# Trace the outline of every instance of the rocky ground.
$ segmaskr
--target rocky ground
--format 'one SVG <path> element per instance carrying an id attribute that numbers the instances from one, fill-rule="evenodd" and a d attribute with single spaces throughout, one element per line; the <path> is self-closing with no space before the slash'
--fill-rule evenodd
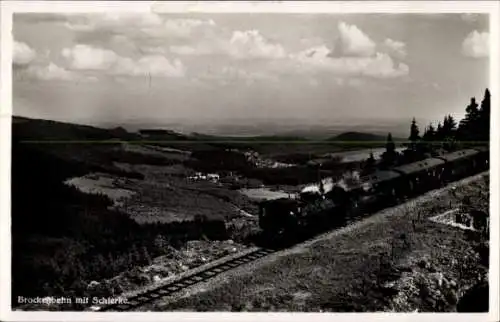
<path id="1" fill-rule="evenodd" d="M 103 289 L 110 290 L 111 288 L 113 296 L 123 296 L 131 292 L 136 292 L 145 287 L 152 287 L 156 284 L 162 283 L 177 276 L 182 273 L 220 258 L 240 252 L 248 248 L 247 246 L 236 243 L 232 240 L 220 241 L 213 241 L 193 240 L 187 242 L 187 245 L 181 249 L 177 249 L 167 246 L 169 250 L 169 254 L 152 259 L 152 264 L 127 271 L 115 277 L 101 281 L 93 281 L 89 283 L 89 289 L 93 290 L 95 294 L 99 294 Z"/>

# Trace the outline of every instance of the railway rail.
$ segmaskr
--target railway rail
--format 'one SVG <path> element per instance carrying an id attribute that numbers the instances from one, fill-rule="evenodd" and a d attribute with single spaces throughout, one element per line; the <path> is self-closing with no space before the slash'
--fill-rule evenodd
<path id="1" fill-rule="evenodd" d="M 185 289 L 196 284 L 203 282 L 225 272 L 267 256 L 273 253 L 283 250 L 283 248 L 273 249 L 255 247 L 237 255 L 219 259 L 214 262 L 203 267 L 198 267 L 175 279 L 162 284 L 132 295 L 126 296 L 127 300 L 125 303 L 119 303 L 92 307 L 91 310 L 100 312 L 113 311 L 129 311 L 165 297 L 168 297 Z M 362 216 L 348 221 L 342 226 L 349 225 L 367 216 Z M 299 242 L 303 243 L 330 232 L 324 232 Z M 287 246 L 287 248 L 297 244 Z M 337 226 L 335 229 L 341 228 Z"/>
<path id="2" fill-rule="evenodd" d="M 164 297 L 167 297 L 184 289 L 195 284 L 200 283 L 227 271 L 266 256 L 278 250 L 262 248 L 258 248 L 250 252 L 228 259 L 217 264 L 198 271 L 195 269 L 192 273 L 152 289 L 128 297 L 126 303 L 111 304 L 98 307 L 92 310 L 101 312 L 110 311 L 128 311 Z"/>

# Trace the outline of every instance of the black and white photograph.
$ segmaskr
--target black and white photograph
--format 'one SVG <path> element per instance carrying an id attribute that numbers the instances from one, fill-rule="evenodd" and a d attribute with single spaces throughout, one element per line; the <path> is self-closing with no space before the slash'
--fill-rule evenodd
<path id="1" fill-rule="evenodd" d="M 11 59 L 10 84 L 1 87 L 11 95 L 1 111 L 2 124 L 8 124 L 9 137 L 1 158 L 9 158 L 5 190 L 10 208 L 2 208 L 2 232 L 9 232 L 10 255 L 2 255 L 2 268 L 8 268 L 8 287 L 2 282 L 2 299 L 12 312 L 147 313 L 160 312 L 457 313 L 485 313 L 483 322 L 498 314 L 498 274 L 497 270 L 498 252 L 498 177 L 490 177 L 490 168 L 498 175 L 498 148 L 489 142 L 498 142 L 498 85 L 492 48 L 498 49 L 498 2 L 482 3 L 484 10 L 376 11 L 309 10 L 306 2 L 275 3 L 272 11 L 161 10 L 125 10 L 119 1 L 98 8 L 82 1 L 78 11 L 67 4 L 52 12 L 47 2 L 41 10 L 13 10 L 10 20 L 11 40 L 2 29 L 2 55 Z"/>

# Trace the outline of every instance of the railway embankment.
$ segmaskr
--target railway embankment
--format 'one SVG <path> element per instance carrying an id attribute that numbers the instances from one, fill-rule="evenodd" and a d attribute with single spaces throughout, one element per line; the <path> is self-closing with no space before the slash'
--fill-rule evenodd
<path id="1" fill-rule="evenodd" d="M 283 251 L 278 252 L 186 289 L 175 298 L 167 302 L 157 301 L 140 309 L 163 311 L 179 310 L 208 311 L 314 311 L 318 312 L 375 311 L 393 311 L 397 312 L 430 311 L 436 312 L 471 311 L 470 307 L 484 309 L 484 292 L 488 279 L 488 240 L 472 230 L 430 219 L 451 210 L 466 212 L 472 209 L 489 213 L 489 178 L 487 172 L 460 181 L 438 190 L 431 191 L 404 204 L 384 210 L 372 216 Z M 483 298 L 476 306 L 470 299 L 477 300 Z"/>

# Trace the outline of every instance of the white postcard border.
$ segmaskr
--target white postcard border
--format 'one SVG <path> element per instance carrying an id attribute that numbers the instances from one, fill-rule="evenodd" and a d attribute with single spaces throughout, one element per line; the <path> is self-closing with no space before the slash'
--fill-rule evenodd
<path id="1" fill-rule="evenodd" d="M 132 1 L 3 1 L 1 5 L 1 94 L 0 117 L 0 214 L 0 244 L 2 248 L 0 278 L 1 293 L 0 308 L 0 319 L 7 321 L 49 321 L 62 320 L 66 321 L 95 320 L 101 321 L 123 319 L 131 321 L 183 320 L 232 321 L 277 320 L 284 321 L 302 321 L 310 318 L 319 321 L 330 321 L 334 318 L 342 321 L 375 320 L 400 321 L 432 320 L 447 321 L 498 321 L 499 285 L 498 275 L 499 261 L 499 178 L 500 123 L 499 78 L 500 73 L 499 58 L 499 5 L 497 1 L 350 1 L 328 2 L 317 1 L 271 2 L 228 2 L 174 1 L 170 2 Z M 112 11 L 187 13 L 232 13 L 241 12 L 264 13 L 451 13 L 490 13 L 490 89 L 492 93 L 491 132 L 490 152 L 491 156 L 490 185 L 491 242 L 490 247 L 490 312 L 482 314 L 456 314 L 452 313 L 440 314 L 359 313 L 355 314 L 327 313 L 310 314 L 306 313 L 179 313 L 157 312 L 138 313 L 48 312 L 12 312 L 10 308 L 10 261 L 11 251 L 10 228 L 10 164 L 12 96 L 12 14 L 16 12 L 62 13 L 77 12 L 83 13 Z"/>

